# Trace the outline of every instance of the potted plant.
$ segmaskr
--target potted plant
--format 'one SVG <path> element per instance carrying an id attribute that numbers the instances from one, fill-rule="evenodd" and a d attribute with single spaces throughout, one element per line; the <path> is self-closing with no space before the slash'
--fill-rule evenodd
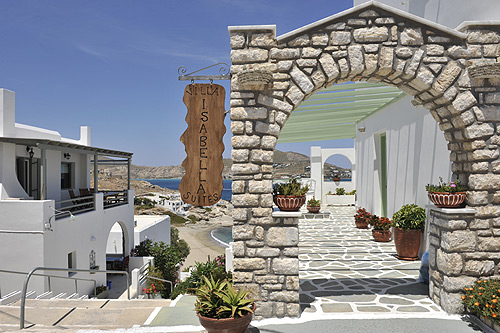
<path id="1" fill-rule="evenodd" d="M 375 241 L 380 242 L 389 242 L 391 237 L 391 231 L 389 230 L 391 226 L 391 222 L 388 218 L 384 217 L 379 217 L 376 215 L 372 215 L 371 219 L 370 220 L 370 225 L 372 228 L 372 234 Z"/>
<path id="2" fill-rule="evenodd" d="M 276 205 L 283 211 L 298 211 L 303 204 L 305 203 L 306 199 L 305 195 L 309 189 L 308 185 L 302 186 L 295 178 L 291 178 L 287 183 L 282 183 L 274 184 L 273 189 L 273 198 Z"/>
<path id="3" fill-rule="evenodd" d="M 428 193 L 428 197 L 432 203 L 438 207 L 443 208 L 455 208 L 461 206 L 465 200 L 466 196 L 465 187 L 461 185 L 459 180 L 448 182 L 450 183 L 444 183 L 442 177 L 439 177 L 440 180 L 438 185 L 427 184 L 426 189 Z"/>
<path id="4" fill-rule="evenodd" d="M 415 204 L 407 204 L 394 214 L 392 224 L 394 234 L 393 237 L 395 244 L 398 259 L 407 260 L 417 260 L 420 246 L 421 235 L 424 229 L 426 216 L 425 214 L 425 210 Z"/>
<path id="5" fill-rule="evenodd" d="M 203 284 L 194 290 L 197 297 L 195 308 L 201 324 L 208 333 L 241 333 L 245 332 L 252 319 L 252 315 L 255 309 L 255 300 L 247 298 L 249 292 L 241 290 L 237 292 L 230 281 L 214 279 L 212 275 L 211 277 L 203 276 Z"/>
<path id="6" fill-rule="evenodd" d="M 313 197 L 313 198 L 307 201 L 307 210 L 311 213 L 317 213 L 320 211 L 321 205 L 320 201 L 315 199 L 315 197 Z"/>
<path id="7" fill-rule="evenodd" d="M 358 209 L 356 215 L 354 216 L 355 220 L 356 228 L 361 229 L 368 229 L 369 224 L 372 215 L 363 208 L 359 208 L 361 209 Z"/>

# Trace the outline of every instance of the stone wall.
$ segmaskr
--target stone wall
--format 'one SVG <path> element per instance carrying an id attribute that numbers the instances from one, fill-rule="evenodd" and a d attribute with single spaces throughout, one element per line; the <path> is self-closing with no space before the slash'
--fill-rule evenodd
<path id="1" fill-rule="evenodd" d="M 275 228 L 286 225 L 272 217 L 272 170 L 273 152 L 280 133 L 292 111 L 311 95 L 336 83 L 351 81 L 383 82 L 397 87 L 414 98 L 413 103 L 429 110 L 443 132 L 448 143 L 452 170 L 462 183 L 469 186 L 467 205 L 475 207 L 475 221 L 480 224 L 500 215 L 500 163 L 498 146 L 500 142 L 500 80 L 496 77 L 474 79 L 466 68 L 484 63 L 493 63 L 500 54 L 500 29 L 496 26 L 468 25 L 458 32 L 377 3 L 368 3 L 276 38 L 274 26 L 242 26 L 229 28 L 231 47 L 231 111 L 234 223 L 233 236 L 235 241 L 234 262 L 236 284 L 251 289 L 256 298 L 261 299 L 259 316 L 296 315 L 295 310 L 288 312 L 282 310 L 282 301 L 292 305 L 298 297 L 292 295 L 285 279 L 298 277 L 298 272 L 290 275 L 274 270 L 273 260 L 288 258 L 288 247 L 273 246 L 269 233 L 292 236 Z"/>
<path id="2" fill-rule="evenodd" d="M 429 251 L 430 284 L 429 289 L 430 297 L 448 313 L 462 313 L 465 309 L 461 303 L 461 297 L 464 288 L 470 286 L 478 279 L 500 276 L 500 219 L 475 219 L 475 209 L 442 209 L 434 207 L 430 209 L 429 222 L 430 245 Z"/>

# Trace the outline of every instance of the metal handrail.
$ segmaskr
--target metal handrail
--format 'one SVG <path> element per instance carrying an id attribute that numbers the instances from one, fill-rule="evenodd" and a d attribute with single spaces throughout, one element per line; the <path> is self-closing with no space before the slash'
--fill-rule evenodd
<path id="1" fill-rule="evenodd" d="M 128 203 L 128 190 L 123 190 L 125 191 L 117 191 L 110 194 L 104 194 L 103 199 L 103 200 L 104 209 L 126 204 Z"/>
<path id="2" fill-rule="evenodd" d="M 85 281 L 89 281 L 94 283 L 94 294 L 96 294 L 96 285 L 97 283 L 95 279 L 77 278 L 54 275 L 44 274 L 39 273 L 37 274 L 31 274 L 34 276 L 43 276 L 48 278 L 48 287 L 49 291 L 53 291 L 51 289 L 50 277 L 57 278 L 75 280 L 75 293 L 78 293 L 78 289 L 76 281 L 80 280 Z M 14 271 L 10 270 L 6 270 L 0 269 L 0 273 L 4 273 L 19 274 L 25 275 L 29 273 L 26 272 Z M 1 293 L 0 296 L 1 298 Z"/>
<path id="3" fill-rule="evenodd" d="M 173 289 L 173 285 L 171 281 L 166 280 L 151 276 L 147 275 L 144 276 L 147 278 L 148 278 L 161 281 L 164 282 L 166 282 L 170 284 L 170 293 L 172 293 Z"/>
<path id="4" fill-rule="evenodd" d="M 95 195 L 89 195 L 91 196 L 78 197 L 65 200 L 57 201 L 55 203 L 58 210 L 62 212 L 70 212 L 76 214 L 95 210 L 96 204 L 96 200 Z M 56 215 L 56 219 L 60 218 L 63 216 Z M 71 205 L 63 205 L 67 203 L 71 203 Z"/>
<path id="5" fill-rule="evenodd" d="M 127 296 L 130 301 L 130 284 L 129 273 L 125 271 L 105 270 L 78 269 L 68 268 L 62 268 L 40 267 L 35 267 L 27 274 L 25 280 L 23 284 L 23 288 L 21 296 L 20 323 L 20 329 L 24 329 L 25 315 L 25 308 L 27 288 L 29 281 L 31 277 L 37 270 L 52 271 L 75 272 L 103 273 L 124 274 L 126 275 L 127 285 Z"/>

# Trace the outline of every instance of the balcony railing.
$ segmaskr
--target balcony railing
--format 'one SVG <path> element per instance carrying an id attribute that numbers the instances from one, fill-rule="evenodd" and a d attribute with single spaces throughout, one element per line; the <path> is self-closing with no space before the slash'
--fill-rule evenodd
<path id="1" fill-rule="evenodd" d="M 58 201 L 56 203 L 56 209 L 61 212 L 60 214 L 56 214 L 56 219 L 68 216 L 62 213 L 69 212 L 67 213 L 78 214 L 86 212 L 95 210 L 95 206 L 96 204 L 95 199 L 95 195 L 91 195 L 89 196 L 79 197 L 66 200 Z"/>
<path id="2" fill-rule="evenodd" d="M 128 190 L 123 190 L 125 191 L 115 191 L 103 192 L 104 194 L 103 199 L 104 209 L 111 208 L 117 206 L 123 205 L 128 203 Z"/>
<path id="3" fill-rule="evenodd" d="M 95 194 L 88 196 L 82 196 L 56 202 L 56 208 L 60 213 L 56 214 L 56 219 L 67 217 L 66 213 L 74 215 L 95 210 L 96 208 L 96 198 Z M 123 205 L 128 204 L 128 190 L 124 190 L 122 191 L 108 191 L 102 192 L 103 196 L 103 208 L 106 209 Z"/>

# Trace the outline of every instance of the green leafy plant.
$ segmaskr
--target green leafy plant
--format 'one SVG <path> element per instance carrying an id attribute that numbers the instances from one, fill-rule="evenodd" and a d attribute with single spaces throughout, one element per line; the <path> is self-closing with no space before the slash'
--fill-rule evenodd
<path id="1" fill-rule="evenodd" d="M 396 212 L 393 216 L 392 227 L 399 228 L 406 230 L 419 230 L 423 231 L 425 224 L 426 215 L 424 209 L 415 204 L 409 204 L 402 206 L 400 210 Z"/>
<path id="2" fill-rule="evenodd" d="M 466 306 L 469 311 L 486 317 L 491 319 L 498 324 L 500 324 L 500 280 L 496 279 L 492 279 L 488 280 L 477 280 L 474 285 L 470 287 L 466 287 L 462 296 L 462 303 Z"/>
<path id="3" fill-rule="evenodd" d="M 356 190 L 355 189 L 347 193 L 347 195 L 355 195 L 356 194 Z"/>
<path id="4" fill-rule="evenodd" d="M 190 251 L 188 244 L 184 240 L 179 238 L 179 230 L 173 227 L 171 229 L 171 244 L 169 245 L 163 242 L 153 242 L 149 239 L 142 242 L 134 248 L 133 255 L 136 256 L 154 256 L 155 268 L 160 272 L 156 277 L 171 281 L 173 284 L 177 283 L 177 267 L 182 264 L 187 257 Z M 170 290 L 165 287 L 164 291 L 160 290 L 163 298 L 168 298 Z M 158 284 L 157 289 L 160 289 Z"/>
<path id="5" fill-rule="evenodd" d="M 100 285 L 102 286 L 97 286 L 96 289 L 96 295 L 97 295 L 108 290 L 108 287 L 104 285 Z"/>
<path id="6" fill-rule="evenodd" d="M 336 195 L 345 195 L 346 193 L 345 189 L 341 187 L 337 188 L 336 189 Z"/>
<path id="7" fill-rule="evenodd" d="M 204 263 L 196 262 L 191 271 L 191 275 L 183 281 L 178 283 L 175 287 L 171 295 L 172 300 L 181 294 L 190 293 L 196 288 L 200 287 L 203 282 L 203 276 L 213 276 L 214 279 L 232 281 L 232 273 L 226 271 L 225 264 L 225 256 L 221 255 L 212 260 L 209 259 L 208 261 Z"/>
<path id="8" fill-rule="evenodd" d="M 197 300 L 195 304 L 195 309 L 198 314 L 205 317 L 221 319 L 222 318 L 235 318 L 243 316 L 253 312 L 252 306 L 255 300 L 248 298 L 249 291 L 236 291 L 231 283 L 226 280 L 222 280 L 214 279 L 213 276 L 207 277 L 203 275 L 203 284 L 199 287 L 195 289 L 195 295 L 197 296 Z"/>
<path id="9" fill-rule="evenodd" d="M 308 185 L 302 186 L 302 185 L 296 178 L 292 178 L 286 183 L 277 183 L 273 185 L 273 195 L 297 196 L 301 196 L 305 195 L 308 191 L 309 189 Z"/>
<path id="10" fill-rule="evenodd" d="M 466 190 L 464 186 L 460 185 L 460 181 L 458 179 L 454 181 L 447 183 L 444 182 L 442 177 L 439 177 L 439 181 L 440 180 L 438 185 L 427 184 L 426 187 L 427 192 L 436 192 L 451 193 L 462 192 Z"/>
<path id="11" fill-rule="evenodd" d="M 371 219 L 372 219 L 372 215 L 363 208 L 359 208 L 357 211 L 356 215 L 354 215 L 355 221 L 359 223 L 370 223 Z"/>
<path id="12" fill-rule="evenodd" d="M 390 227 L 392 222 L 388 218 L 384 217 L 380 217 L 376 215 L 371 215 L 371 218 L 369 223 L 371 227 L 375 230 L 389 230 Z"/>
<path id="13" fill-rule="evenodd" d="M 321 205 L 320 201 L 315 199 L 315 197 L 313 197 L 313 198 L 307 201 L 307 205 L 313 207 L 319 207 Z"/>

